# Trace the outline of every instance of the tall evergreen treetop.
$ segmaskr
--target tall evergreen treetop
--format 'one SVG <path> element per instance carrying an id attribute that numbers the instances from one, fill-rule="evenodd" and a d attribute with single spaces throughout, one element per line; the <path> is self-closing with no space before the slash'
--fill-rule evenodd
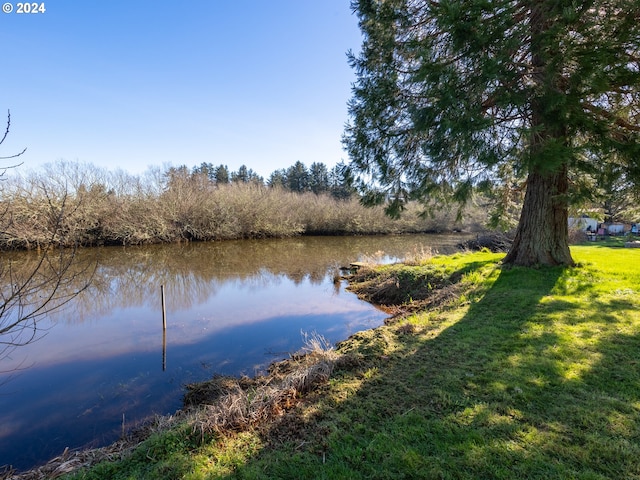
<path id="1" fill-rule="evenodd" d="M 297 192 L 303 192 L 309 190 L 309 172 L 304 163 L 300 161 L 295 161 L 297 162 L 286 170 L 286 179 L 288 188 L 292 191 Z"/>
<path id="2" fill-rule="evenodd" d="M 329 191 L 329 172 L 327 167 L 324 163 L 320 162 L 315 162 L 311 164 L 309 171 L 309 187 L 312 192 L 317 194 Z"/>
<path id="3" fill-rule="evenodd" d="M 640 184 L 640 3 L 636 0 L 501 0 L 356 0 L 351 5 L 358 15 L 364 38 L 361 55 L 349 57 L 357 76 L 349 106 L 351 118 L 343 138 L 351 160 L 347 171 L 371 203 L 388 203 L 388 212 L 397 214 L 408 199 L 467 201 L 475 185 L 494 185 L 510 188 L 515 177 L 526 178 L 526 192 L 514 243 L 504 262 L 518 265 L 573 264 L 568 245 L 568 207 L 578 192 L 572 180 L 575 176 L 594 174 L 602 162 L 616 162 L 624 177 Z"/>
<path id="4" fill-rule="evenodd" d="M 230 173 L 228 167 L 225 165 L 221 164 L 214 169 L 214 178 L 216 183 L 220 185 L 223 184 L 228 184 L 230 181 Z"/>

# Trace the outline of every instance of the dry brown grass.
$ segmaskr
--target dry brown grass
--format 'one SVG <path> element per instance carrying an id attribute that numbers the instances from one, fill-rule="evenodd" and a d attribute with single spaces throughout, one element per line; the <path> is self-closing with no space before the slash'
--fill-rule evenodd
<path id="1" fill-rule="evenodd" d="M 413 251 L 409 252 L 403 262 L 405 265 L 414 266 L 420 265 L 425 263 L 429 261 L 433 256 L 437 254 L 432 247 L 428 246 L 421 245 L 414 247 Z"/>
<path id="2" fill-rule="evenodd" d="M 394 220 L 385 215 L 382 207 L 368 208 L 361 205 L 357 197 L 341 201 L 327 194 L 297 193 L 256 183 L 214 184 L 205 176 L 174 175 L 169 179 L 166 172 L 154 171 L 143 177 L 101 170 L 88 165 L 61 162 L 47 167 L 44 171 L 11 177 L 0 184 L 0 249 L 29 249 L 52 243 L 63 246 L 130 245 L 182 241 L 195 241 L 292 236 L 302 234 L 330 234 L 337 235 L 434 232 L 451 230 L 457 226 L 453 209 L 440 211 L 436 217 L 420 217 L 421 206 L 416 203 L 410 204 L 401 219 Z M 486 221 L 486 212 L 476 209 L 470 211 L 464 223 L 474 229 Z"/>
<path id="3" fill-rule="evenodd" d="M 306 345 L 302 352 L 284 361 L 272 364 L 267 375 L 253 379 L 245 377 L 237 379 L 226 377 L 216 377 L 208 382 L 189 386 L 186 402 L 190 404 L 198 403 L 193 412 L 193 425 L 202 435 L 221 434 L 231 431 L 237 431 L 268 423 L 294 406 L 302 395 L 312 390 L 318 385 L 328 381 L 340 356 L 318 335 L 306 335 Z"/>

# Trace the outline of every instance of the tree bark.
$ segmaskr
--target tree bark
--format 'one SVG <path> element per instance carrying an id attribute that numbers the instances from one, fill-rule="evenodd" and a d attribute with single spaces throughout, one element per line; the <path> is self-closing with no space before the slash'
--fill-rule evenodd
<path id="1" fill-rule="evenodd" d="M 575 265 L 569 249 L 568 236 L 568 212 L 566 195 L 568 190 L 567 167 L 563 166 L 558 172 L 546 174 L 533 172 L 528 175 L 527 188 L 518 226 L 512 247 L 503 261 L 505 264 L 525 266 L 546 265 Z"/>
<path id="2" fill-rule="evenodd" d="M 532 92 L 530 125 L 531 133 L 529 148 L 530 168 L 527 180 L 527 189 L 514 242 L 503 263 L 524 266 L 547 265 L 574 265 L 568 242 L 568 160 L 569 150 L 566 127 L 561 120 L 564 116 L 559 106 L 554 108 L 552 99 L 562 91 L 559 86 L 562 78 L 560 65 L 549 62 L 549 57 L 556 58 L 553 52 L 559 51 L 558 40 L 548 33 L 552 25 L 551 11 L 558 6 L 548 0 L 533 0 L 531 6 L 529 22 L 531 35 L 530 46 L 534 87 Z M 551 157 L 558 163 L 555 169 L 549 165 Z"/>

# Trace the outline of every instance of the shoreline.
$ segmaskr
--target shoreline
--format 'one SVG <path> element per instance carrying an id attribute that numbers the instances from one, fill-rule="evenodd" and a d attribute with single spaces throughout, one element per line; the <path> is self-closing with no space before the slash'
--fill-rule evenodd
<path id="1" fill-rule="evenodd" d="M 166 426 L 182 418 L 184 408 L 176 412 L 170 413 L 162 417 L 156 416 L 143 423 L 141 427 L 136 427 L 124 437 L 111 444 L 96 448 L 85 449 L 81 447 L 71 449 L 67 448 L 62 454 L 47 461 L 43 464 L 27 470 L 19 472 L 18 476 L 14 475 L 6 478 L 44 478 L 27 475 L 43 469 L 50 473 L 57 468 L 71 468 L 74 464 L 76 468 L 87 466 L 87 460 L 92 464 L 101 459 L 112 459 L 124 452 L 128 452 L 151 434 L 156 432 L 155 426 L 159 424 Z M 397 316 L 398 310 L 394 308 L 382 308 L 388 315 Z M 370 303 L 377 304 L 365 298 Z"/>
<path id="2" fill-rule="evenodd" d="M 161 436 L 122 462 L 108 464 L 73 478 L 103 479 L 106 472 L 118 472 L 126 478 L 158 478 L 159 472 L 171 472 L 177 479 L 188 473 L 227 478 L 314 478 L 320 468 L 326 476 L 365 478 L 382 471 L 388 476 L 447 477 L 447 473 L 457 472 L 456 478 L 554 478 L 621 477 L 639 470 L 640 447 L 633 443 L 634 431 L 625 427 L 637 424 L 639 413 L 633 407 L 637 393 L 635 361 L 640 351 L 638 300 L 634 295 L 640 287 L 640 280 L 634 267 L 638 251 L 616 247 L 603 254 L 601 247 L 582 245 L 574 248 L 580 267 L 527 269 L 500 267 L 502 255 L 483 251 L 442 256 L 414 265 L 387 265 L 361 272 L 357 282 L 366 295 L 397 299 L 406 314 L 390 324 L 356 333 L 335 346 L 344 361 L 305 395 L 284 398 L 284 408 L 272 410 L 274 420 L 253 424 L 227 435 L 213 427 L 213 436 L 200 436 L 192 430 L 175 431 L 168 437 L 188 442 L 173 453 L 146 461 L 143 453 L 163 445 Z M 414 298 L 418 289 L 427 289 L 439 279 L 444 280 L 423 299 Z M 584 420 L 589 418 L 590 428 L 585 431 Z M 406 307 L 418 304 L 416 312 Z M 601 308 L 592 309 L 595 300 Z"/>
<path id="3" fill-rule="evenodd" d="M 229 242 L 247 240 L 275 240 L 311 237 L 374 237 L 416 235 L 457 235 L 466 236 L 475 235 L 480 237 L 485 236 L 490 236 L 492 232 L 484 228 L 470 226 L 469 228 L 433 229 L 411 229 L 382 231 L 378 230 L 366 231 L 313 231 L 293 232 L 289 234 L 263 235 L 259 234 L 255 235 L 205 239 L 183 238 L 177 238 L 169 240 L 158 240 L 136 243 L 103 242 L 73 245 L 51 244 L 41 245 L 36 242 L 28 242 L 25 247 L 0 248 L 0 254 L 7 254 L 23 252 L 44 252 L 62 249 L 67 251 L 118 247 L 125 248 L 132 248 L 152 246 Z"/>
<path id="4" fill-rule="evenodd" d="M 152 436 L 165 433 L 185 425 L 198 430 L 198 435 L 203 438 L 220 433 L 224 434 L 241 428 L 254 427 L 269 423 L 275 417 L 293 408 L 300 402 L 303 395 L 311 393 L 316 386 L 329 380 L 334 367 L 347 364 L 352 361 L 348 356 L 339 355 L 322 337 L 312 336 L 303 349 L 286 359 L 274 361 L 269 366 L 266 374 L 251 377 L 215 375 L 212 379 L 185 385 L 183 407 L 172 414 L 157 415 L 128 432 L 121 439 L 101 447 L 71 449 L 67 447 L 61 454 L 42 464 L 24 471 L 16 471 L 9 468 L 0 472 L 0 480 L 35 480 L 54 479 L 95 465 L 101 462 L 122 460 Z M 232 404 L 247 401 L 249 391 L 259 400 L 245 411 L 238 411 Z M 256 390 L 263 394 L 255 395 Z"/>

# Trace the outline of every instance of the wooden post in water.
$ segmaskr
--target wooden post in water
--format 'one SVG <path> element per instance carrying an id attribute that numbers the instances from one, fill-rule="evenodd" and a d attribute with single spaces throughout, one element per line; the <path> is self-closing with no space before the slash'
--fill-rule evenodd
<path id="1" fill-rule="evenodd" d="M 164 285 L 161 285 L 161 296 L 162 316 L 163 328 L 162 363 L 162 370 L 166 372 L 166 311 L 165 304 Z"/>
<path id="2" fill-rule="evenodd" d="M 163 342 L 162 361 L 162 371 L 166 371 L 166 330 L 164 330 L 163 333 Z"/>
<path id="3" fill-rule="evenodd" d="M 163 328 L 163 332 L 166 331 L 166 315 L 165 302 L 164 285 L 161 285 L 161 298 L 162 314 Z"/>

